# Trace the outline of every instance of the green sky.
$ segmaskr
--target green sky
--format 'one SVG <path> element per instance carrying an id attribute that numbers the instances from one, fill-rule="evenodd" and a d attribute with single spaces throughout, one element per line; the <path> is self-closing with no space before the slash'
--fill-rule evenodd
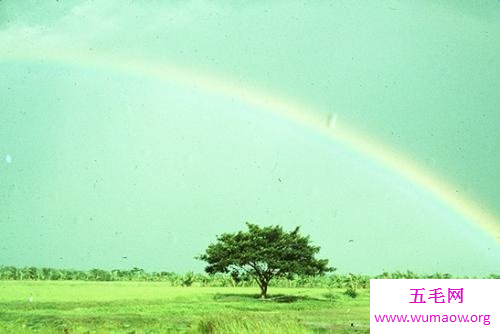
<path id="1" fill-rule="evenodd" d="M 319 1 L 315 2 L 281 1 L 67 1 L 51 2 L 2 0 L 0 4 L 0 264 L 31 265 L 83 268 L 125 268 L 136 266 L 150 270 L 199 271 L 204 265 L 194 259 L 218 233 L 242 229 L 246 220 L 262 225 L 281 224 L 289 228 L 298 225 L 322 248 L 322 255 L 341 271 L 373 273 L 388 270 L 442 271 L 463 274 L 499 272 L 500 237 L 486 233 L 424 188 L 356 150 L 235 98 L 198 86 L 97 65 L 127 60 L 199 73 L 242 87 L 251 87 L 307 106 L 308 112 L 332 117 L 433 171 L 457 191 L 474 199 L 482 208 L 500 217 L 500 56 L 500 1 Z"/>

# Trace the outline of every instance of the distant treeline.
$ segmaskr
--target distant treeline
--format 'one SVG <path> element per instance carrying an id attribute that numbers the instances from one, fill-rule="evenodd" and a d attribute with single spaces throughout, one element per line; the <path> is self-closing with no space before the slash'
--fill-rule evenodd
<path id="1" fill-rule="evenodd" d="M 249 276 L 239 276 L 228 274 L 218 274 L 212 275 L 191 272 L 184 274 L 179 274 L 165 271 L 157 272 L 148 272 L 139 268 L 133 268 L 129 270 L 116 269 L 112 270 L 95 269 L 87 270 L 61 269 L 42 267 L 30 267 L 0 266 L 0 280 L 17 280 L 48 281 L 67 280 L 90 281 L 126 281 L 149 282 L 164 282 L 172 286 L 230 287 L 252 287 L 258 284 Z M 321 276 L 295 276 L 291 278 L 278 278 L 272 281 L 270 285 L 277 287 L 299 287 L 310 288 L 314 287 L 333 288 L 345 288 L 351 286 L 359 288 L 367 288 L 371 278 L 386 279 L 437 279 L 470 278 L 500 279 L 500 275 L 494 274 L 483 276 L 454 276 L 446 273 L 418 274 L 411 271 L 401 272 L 397 271 L 392 273 L 386 272 L 374 276 L 351 274 L 333 274 Z"/>

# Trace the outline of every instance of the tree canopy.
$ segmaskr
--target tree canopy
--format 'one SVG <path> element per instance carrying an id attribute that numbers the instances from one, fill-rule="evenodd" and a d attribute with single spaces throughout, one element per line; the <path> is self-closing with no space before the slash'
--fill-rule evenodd
<path id="1" fill-rule="evenodd" d="M 311 245 L 309 236 L 303 236 L 299 234 L 300 226 L 289 232 L 284 231 L 281 226 L 274 226 L 262 227 L 247 222 L 248 231 L 241 231 L 234 233 L 225 233 L 217 237 L 217 241 L 209 245 L 205 252 L 198 258 L 209 263 L 204 270 L 208 273 L 213 274 L 218 272 L 229 273 L 235 277 L 246 274 L 252 276 L 257 282 L 261 290 L 261 298 L 266 298 L 268 285 L 271 279 L 275 277 L 291 277 L 295 275 L 319 275 L 334 269 L 328 266 L 328 259 L 316 259 L 315 256 L 321 248 Z"/>

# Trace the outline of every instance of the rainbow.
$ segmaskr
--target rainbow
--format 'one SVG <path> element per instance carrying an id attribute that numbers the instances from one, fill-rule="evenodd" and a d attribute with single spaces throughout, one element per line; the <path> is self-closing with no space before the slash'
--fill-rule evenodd
<path id="1" fill-rule="evenodd" d="M 85 66 L 110 71 L 153 78 L 205 91 L 212 94 L 226 96 L 292 122 L 320 134 L 324 137 L 339 142 L 379 163 L 392 172 L 396 173 L 423 189 L 447 206 L 481 228 L 492 236 L 496 241 L 500 243 L 500 219 L 472 199 L 463 194 L 458 192 L 454 186 L 442 180 L 436 174 L 413 161 L 400 152 L 396 151 L 372 137 L 359 132 L 345 124 L 337 124 L 333 127 L 329 125 L 330 121 L 319 110 L 295 101 L 252 87 L 248 87 L 224 78 L 176 66 L 166 66 L 159 62 L 147 62 L 113 56 L 100 55 L 90 51 L 79 53 L 71 53 L 64 51 L 34 51 L 27 53 L 25 49 L 21 54 L 10 53 L 8 57 L 3 56 L 3 60 L 19 60 L 43 62 L 47 61 L 65 64 L 72 66 Z"/>

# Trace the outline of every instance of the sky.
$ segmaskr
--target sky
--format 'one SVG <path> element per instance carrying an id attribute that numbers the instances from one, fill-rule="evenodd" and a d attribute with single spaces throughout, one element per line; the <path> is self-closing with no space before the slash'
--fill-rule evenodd
<path id="1" fill-rule="evenodd" d="M 84 268 L 140 268 L 181 272 L 203 270 L 203 263 L 195 259 L 218 234 L 244 229 L 246 221 L 262 225 L 282 225 L 289 230 L 298 225 L 322 249 L 320 254 L 341 272 L 372 273 L 407 269 L 424 273 L 485 274 L 499 271 L 500 256 L 500 131 L 500 43 L 500 3 L 496 1 L 380 1 L 376 2 L 336 1 L 301 2 L 297 1 L 60 1 L 48 2 L 0 0 L 0 264 Z M 490 228 L 440 193 L 437 181 L 424 183 L 405 167 L 410 164 L 417 174 L 426 173 L 446 186 L 447 192 L 494 218 Z M 364 147 L 340 135 L 342 128 L 367 143 Z M 370 143 L 378 150 L 363 149 Z"/>

